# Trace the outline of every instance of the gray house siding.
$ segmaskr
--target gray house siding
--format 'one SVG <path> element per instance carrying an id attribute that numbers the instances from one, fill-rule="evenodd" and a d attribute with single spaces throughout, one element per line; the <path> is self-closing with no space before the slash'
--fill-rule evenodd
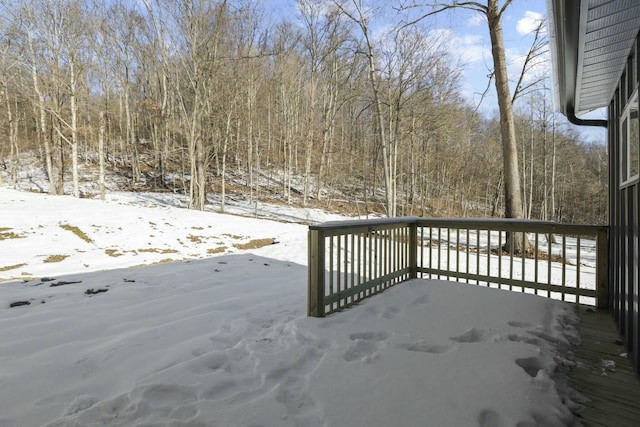
<path id="1" fill-rule="evenodd" d="M 638 232 L 640 220 L 640 186 L 637 179 L 633 182 L 624 184 L 622 176 L 626 173 L 623 160 L 629 151 L 623 141 L 624 137 L 622 128 L 625 108 L 629 108 L 629 102 L 638 103 L 638 97 L 632 98 L 638 87 L 639 55 L 636 54 L 638 43 L 638 37 L 634 46 L 629 55 L 630 59 L 620 79 L 617 89 L 609 106 L 608 146 L 609 150 L 609 186 L 610 244 L 610 308 L 626 346 L 631 360 L 637 372 L 640 372 L 640 323 L 639 318 L 640 308 L 638 299 L 640 295 L 639 283 L 640 271 L 638 259 L 640 242 Z"/>

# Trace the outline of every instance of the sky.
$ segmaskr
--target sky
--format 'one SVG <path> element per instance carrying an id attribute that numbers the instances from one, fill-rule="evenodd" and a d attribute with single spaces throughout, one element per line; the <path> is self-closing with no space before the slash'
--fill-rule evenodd
<path id="1" fill-rule="evenodd" d="M 1 427 L 141 426 L 174 427 L 263 427 L 512 426 L 569 426 L 584 397 L 567 387 L 562 366 L 571 366 L 570 351 L 579 340 L 573 304 L 526 294 L 452 282 L 417 280 L 400 284 L 345 311 L 320 319 L 306 317 L 307 279 L 307 227 L 290 220 L 323 221 L 332 216 L 320 211 L 264 205 L 260 208 L 279 220 L 258 219 L 185 209 L 184 195 L 109 192 L 105 201 L 41 194 L 30 190 L 45 185 L 41 173 L 20 180 L 21 191 L 0 187 L 0 406 Z M 608 360 L 603 369 L 616 369 Z"/>
<path id="2" fill-rule="evenodd" d="M 486 23 L 479 14 L 466 11 L 461 11 L 451 14 L 449 23 L 440 20 L 438 24 L 452 32 L 451 36 L 454 46 L 460 46 L 461 57 L 467 59 L 463 75 L 463 94 L 475 106 L 487 85 L 487 76 L 492 68 L 491 47 Z M 540 19 L 546 19 L 546 0 L 514 0 L 503 19 L 503 34 L 508 66 L 508 74 L 511 81 L 515 81 L 520 74 L 524 60 L 534 40 L 535 30 Z M 576 130 L 586 142 L 606 143 L 606 130 L 602 128 L 584 127 L 575 126 L 565 121 L 564 125 Z M 550 57 L 547 53 L 541 62 L 532 68 L 529 73 L 532 78 L 539 75 L 551 75 Z M 491 94 L 483 102 L 481 110 L 490 115 L 497 115 L 497 101 L 492 83 Z M 583 117 L 591 119 L 606 119 L 606 112 L 603 108 Z M 515 102 L 514 109 L 520 107 L 526 102 L 524 98 Z M 557 111 L 559 107 L 555 106 L 553 110 Z M 548 87 L 552 87 L 551 80 Z"/>
<path id="3" fill-rule="evenodd" d="M 492 69 L 491 47 L 487 25 L 479 13 L 462 9 L 431 18 L 427 25 L 434 37 L 443 37 L 447 40 L 448 50 L 463 65 L 461 88 L 464 98 L 472 105 L 477 106 L 488 84 L 488 76 Z M 545 0 L 514 0 L 507 10 L 503 20 L 503 33 L 508 65 L 509 80 L 515 81 L 520 74 L 523 62 L 534 39 L 534 31 L 540 19 L 544 19 L 547 13 Z M 565 121 L 564 125 L 576 130 L 586 142 L 606 143 L 606 129 L 575 126 Z M 268 10 L 275 16 L 289 16 L 295 19 L 294 8 L 295 0 L 264 0 L 268 5 Z M 481 103 L 479 110 L 489 117 L 496 117 L 498 113 L 497 100 L 492 82 L 488 94 Z M 543 60 L 530 73 L 531 77 L 550 73 L 549 58 L 547 54 Z M 606 111 L 598 110 L 583 118 L 606 118 Z M 384 25 L 384 16 L 376 15 L 377 25 Z M 519 107 L 525 100 L 516 101 L 515 109 Z"/>

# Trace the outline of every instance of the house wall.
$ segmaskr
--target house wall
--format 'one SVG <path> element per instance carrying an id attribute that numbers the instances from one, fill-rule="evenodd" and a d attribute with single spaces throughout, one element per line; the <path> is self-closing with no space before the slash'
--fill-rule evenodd
<path id="1" fill-rule="evenodd" d="M 623 141 L 625 137 L 622 127 L 624 118 L 630 116 L 624 112 L 629 110 L 631 100 L 638 104 L 638 97 L 634 97 L 638 90 L 638 69 L 640 69 L 640 57 L 637 46 L 640 42 L 637 38 L 622 76 L 609 108 L 609 128 L 608 135 L 609 157 L 609 175 L 610 255 L 610 307 L 637 373 L 640 373 L 640 347 L 639 298 L 640 294 L 639 283 L 640 271 L 638 259 L 640 242 L 638 237 L 640 201 L 640 185 L 637 179 L 624 183 L 625 166 L 621 162 L 629 152 Z M 638 156 L 637 152 L 632 158 Z"/>

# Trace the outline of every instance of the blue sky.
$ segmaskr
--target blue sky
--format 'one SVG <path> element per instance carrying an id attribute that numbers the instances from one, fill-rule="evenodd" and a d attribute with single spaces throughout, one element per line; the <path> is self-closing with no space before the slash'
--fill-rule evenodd
<path id="1" fill-rule="evenodd" d="M 488 76 L 492 69 L 491 47 L 487 25 L 480 13 L 462 9 L 455 10 L 432 17 L 425 25 L 433 34 L 446 40 L 447 50 L 462 65 L 462 74 L 461 89 L 464 96 L 471 104 L 477 105 L 488 83 Z M 510 80 L 517 80 L 525 57 L 534 39 L 534 31 L 537 23 L 546 16 L 546 0 L 514 0 L 507 10 L 503 20 L 503 34 L 509 70 Z M 268 11 L 275 17 L 285 15 L 294 18 L 295 0 L 264 0 L 268 5 Z M 497 102 L 493 85 L 491 83 L 490 91 L 481 104 L 480 109 L 486 116 L 497 116 Z M 604 142 L 606 138 L 605 129 L 576 127 L 577 131 L 588 141 Z M 529 79 L 545 73 L 550 74 L 550 65 L 548 56 L 529 73 Z M 591 114 L 588 118 L 606 118 L 606 112 L 598 111 Z M 383 26 L 385 18 L 379 14 L 372 24 Z M 365 0 L 364 5 L 376 3 L 376 0 Z M 378 2 L 392 4 L 396 2 Z M 518 101 L 514 107 L 518 109 Z M 394 13 L 390 8 L 388 13 Z"/>
<path id="2" fill-rule="evenodd" d="M 491 47 L 487 25 L 481 14 L 469 10 L 457 9 L 455 11 L 439 17 L 431 23 L 433 27 L 448 33 L 448 39 L 451 47 L 450 52 L 457 52 L 463 62 L 462 90 L 465 98 L 475 105 L 480 101 L 482 92 L 487 88 L 488 76 L 492 69 Z M 534 41 L 535 30 L 540 20 L 546 17 L 546 0 L 514 0 L 507 10 L 502 22 L 504 43 L 507 57 L 509 78 L 513 81 L 517 80 L 521 72 L 524 60 Z M 527 72 L 528 79 L 536 79 L 542 75 L 551 76 L 550 56 L 547 54 Z M 606 142 L 606 129 L 590 127 L 575 127 L 586 141 Z M 498 114 L 497 102 L 493 82 L 488 94 L 482 102 L 480 110 L 489 116 Z M 590 114 L 587 118 L 606 118 L 606 112 L 599 110 Z M 513 107 L 517 109 L 527 102 L 523 96 Z M 552 87 L 551 79 L 547 86 Z M 566 126 L 574 127 L 567 122 Z"/>

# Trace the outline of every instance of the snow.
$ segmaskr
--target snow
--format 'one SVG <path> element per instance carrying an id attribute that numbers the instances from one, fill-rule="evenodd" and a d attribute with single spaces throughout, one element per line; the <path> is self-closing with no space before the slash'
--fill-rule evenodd
<path id="1" fill-rule="evenodd" d="M 138 193 L 110 193 L 107 201 L 46 195 L 0 188 L 0 427 L 59 426 L 501 426 L 561 426 L 577 424 L 572 414 L 579 398 L 567 385 L 562 373 L 571 363 L 571 350 L 580 339 L 575 329 L 577 318 L 572 305 L 531 295 L 452 282 L 416 280 L 401 284 L 350 309 L 322 319 L 306 317 L 307 269 L 307 225 L 185 210 L 175 196 Z M 287 209 L 287 218 L 338 219 L 326 213 Z M 274 205 L 263 206 L 276 217 L 281 208 Z"/>

